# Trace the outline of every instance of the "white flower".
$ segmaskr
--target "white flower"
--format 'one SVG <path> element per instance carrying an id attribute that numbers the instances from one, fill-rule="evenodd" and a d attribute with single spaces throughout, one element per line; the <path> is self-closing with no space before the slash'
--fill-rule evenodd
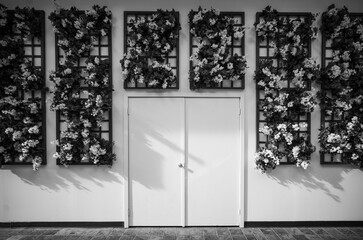
<path id="1" fill-rule="evenodd" d="M 5 133 L 8 134 L 13 132 L 15 130 L 12 128 L 6 128 Z"/>
<path id="2" fill-rule="evenodd" d="M 95 65 L 93 63 L 89 62 L 87 65 L 87 70 L 91 70 L 95 68 Z"/>
<path id="3" fill-rule="evenodd" d="M 83 138 L 87 138 L 89 135 L 89 130 L 88 129 L 84 129 L 81 134 Z"/>
<path id="4" fill-rule="evenodd" d="M 84 32 L 79 30 L 78 30 L 76 34 L 75 39 L 79 40 L 79 39 L 83 38 L 84 34 Z"/>
<path id="5" fill-rule="evenodd" d="M 73 25 L 75 25 L 73 26 L 77 29 L 80 29 L 81 27 L 81 22 L 78 20 L 76 20 Z"/>
<path id="6" fill-rule="evenodd" d="M 331 133 L 330 133 L 327 138 L 327 142 L 329 143 L 333 143 L 338 142 L 341 140 L 341 136 L 337 134 Z"/>
<path id="7" fill-rule="evenodd" d="M 353 153 L 351 157 L 352 160 L 357 160 L 359 157 L 360 156 L 355 153 Z"/>
<path id="8" fill-rule="evenodd" d="M 20 131 L 16 131 L 14 132 L 12 137 L 13 141 L 19 140 L 21 138 L 22 134 L 22 132 Z"/>
<path id="9" fill-rule="evenodd" d="M 28 132 L 31 134 L 38 134 L 39 132 L 39 127 L 36 125 L 28 129 Z"/>
<path id="10" fill-rule="evenodd" d="M 14 93 L 17 89 L 17 87 L 15 86 L 9 85 L 11 86 L 4 87 L 5 93 L 6 95 L 10 95 Z"/>
<path id="11" fill-rule="evenodd" d="M 6 47 L 7 46 L 7 42 L 4 40 L 0 40 L 0 44 L 2 47 Z"/>
<path id="12" fill-rule="evenodd" d="M 300 164 L 301 167 L 305 170 L 309 167 L 310 163 L 306 161 L 302 161 Z"/>
<path id="13" fill-rule="evenodd" d="M 269 135 L 274 131 L 267 125 L 265 125 L 261 128 L 259 128 L 259 132 L 263 133 L 265 135 Z"/>
<path id="14" fill-rule="evenodd" d="M 292 150 L 292 155 L 293 153 L 294 158 L 298 158 L 300 151 L 300 147 L 298 146 L 294 146 Z"/>
<path id="15" fill-rule="evenodd" d="M 73 155 L 69 153 L 67 153 L 65 157 L 67 161 L 71 161 L 73 159 Z"/>
<path id="16" fill-rule="evenodd" d="M 215 82 L 219 83 L 223 81 L 223 78 L 219 73 L 214 79 Z"/>
<path id="17" fill-rule="evenodd" d="M 335 8 L 330 9 L 327 13 L 328 15 L 329 16 L 335 16 L 338 12 L 339 11 Z"/>
<path id="18" fill-rule="evenodd" d="M 342 55 L 341 54 L 341 59 L 344 61 L 350 61 L 351 60 L 350 57 L 350 52 L 348 51 L 344 51 Z"/>
<path id="19" fill-rule="evenodd" d="M 34 158 L 33 158 L 32 162 L 33 166 L 33 170 L 36 171 L 38 170 L 42 162 L 42 161 L 41 157 L 37 156 Z"/>
<path id="20" fill-rule="evenodd" d="M 234 36 L 234 38 L 239 39 L 240 39 L 244 36 L 244 32 L 242 31 L 235 31 Z"/>
<path id="21" fill-rule="evenodd" d="M 102 96 L 101 95 L 97 95 L 96 98 L 96 106 L 100 107 L 100 105 L 101 107 L 103 103 Z"/>
<path id="22" fill-rule="evenodd" d="M 339 66 L 335 65 L 333 65 L 330 70 L 331 70 L 331 73 L 328 74 L 333 78 L 334 78 L 338 77 L 341 73 L 341 68 Z"/>
<path id="23" fill-rule="evenodd" d="M 194 15 L 192 22 L 195 24 L 196 23 L 200 20 L 202 20 L 201 12 L 198 12 L 198 13 Z"/>
<path id="24" fill-rule="evenodd" d="M 61 149 L 66 150 L 71 150 L 73 146 L 72 144 L 68 143 L 67 143 L 61 147 L 63 148 Z"/>
<path id="25" fill-rule="evenodd" d="M 30 108 L 30 112 L 33 114 L 39 113 L 38 112 L 38 107 L 36 103 L 32 103 L 27 106 Z"/>
<path id="26" fill-rule="evenodd" d="M 72 70 L 70 68 L 66 68 L 63 72 L 65 75 L 73 73 L 72 72 Z"/>
<path id="27" fill-rule="evenodd" d="M 348 15 L 344 15 L 343 20 L 340 24 L 340 27 L 343 28 L 348 28 L 350 26 L 350 22 L 351 22 L 349 17 Z"/>
<path id="28" fill-rule="evenodd" d="M 94 26 L 94 22 L 87 22 L 86 28 L 89 29 L 93 28 Z"/>
<path id="29" fill-rule="evenodd" d="M 285 125 L 287 124 L 278 124 L 277 129 L 282 131 L 286 131 L 287 126 Z"/>

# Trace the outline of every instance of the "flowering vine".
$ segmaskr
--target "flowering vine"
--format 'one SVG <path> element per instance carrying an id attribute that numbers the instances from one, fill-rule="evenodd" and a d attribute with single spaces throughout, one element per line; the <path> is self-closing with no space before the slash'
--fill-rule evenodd
<path id="1" fill-rule="evenodd" d="M 59 111 L 61 115 L 65 118 L 65 128 L 60 134 L 60 138 L 55 141 L 57 145 L 57 151 L 54 155 L 58 162 L 65 165 L 73 164 L 83 162 L 88 162 L 99 165 L 104 164 L 111 165 L 116 156 L 112 152 L 112 142 L 101 137 L 100 130 L 104 119 L 104 115 L 107 111 L 111 111 L 111 99 L 112 87 L 110 84 L 110 62 L 108 58 L 101 58 L 97 56 L 88 55 L 95 43 L 99 42 L 101 38 L 109 34 L 111 30 L 111 12 L 105 7 L 100 7 L 96 5 L 91 10 L 85 11 L 81 11 L 73 7 L 69 10 L 65 9 L 61 9 L 51 13 L 49 17 L 51 21 L 58 38 L 58 46 L 64 51 L 64 58 L 59 62 L 57 71 L 51 73 L 50 79 L 54 84 L 53 96 L 50 109 Z M 76 65 L 82 58 L 86 58 L 85 65 L 83 68 Z"/>
<path id="2" fill-rule="evenodd" d="M 334 155 L 339 154 L 344 154 L 342 161 L 363 167 L 363 110 L 362 106 L 363 96 L 363 62 L 362 58 L 363 50 L 363 19 L 351 17 L 346 7 L 338 9 L 332 4 L 322 15 L 322 24 L 321 29 L 327 40 L 331 42 L 332 56 L 333 60 L 326 65 L 322 70 L 320 81 L 321 89 L 318 94 L 320 101 L 320 105 L 324 115 L 329 118 L 335 120 L 327 126 L 323 126 L 319 134 L 319 141 L 321 145 L 321 152 Z"/>
<path id="3" fill-rule="evenodd" d="M 240 56 L 237 54 L 231 55 L 231 51 L 229 47 L 234 39 L 241 40 L 244 34 L 244 27 L 239 27 L 235 26 L 235 19 L 223 15 L 216 9 L 207 10 L 200 7 L 199 6 L 198 11 L 191 10 L 188 15 L 191 35 L 192 34 L 197 42 L 197 48 L 190 58 L 193 63 L 193 69 L 190 70 L 189 77 L 191 89 L 209 88 L 218 87 L 223 80 L 232 80 L 230 81 L 242 80 L 247 66 L 245 56 Z"/>
<path id="4" fill-rule="evenodd" d="M 44 85 L 43 73 L 39 67 L 35 67 L 31 61 L 25 55 L 24 46 L 25 42 L 33 38 L 41 39 L 41 28 L 42 14 L 33 9 L 27 8 L 17 8 L 13 11 L 7 10 L 6 7 L 0 4 L 0 77 L 1 81 L 0 90 L 0 165 L 11 163 L 32 163 L 34 171 L 38 169 L 41 164 L 44 152 L 43 147 L 42 130 L 43 126 L 42 119 L 42 107 L 41 99 L 29 93 L 42 91 Z"/>
<path id="5" fill-rule="evenodd" d="M 316 30 L 312 25 L 315 18 L 311 13 L 302 19 L 301 17 L 291 18 L 279 16 L 277 11 L 268 6 L 262 12 L 260 16 L 260 21 L 255 24 L 258 37 L 258 41 L 263 42 L 268 39 L 269 47 L 272 48 L 274 53 L 272 57 L 275 61 L 271 59 L 265 60 L 260 60 L 256 71 L 255 78 L 258 88 L 263 92 L 264 98 L 259 101 L 259 108 L 262 110 L 265 123 L 258 131 L 266 136 L 267 142 L 266 147 L 263 147 L 258 150 L 255 157 L 256 168 L 263 173 L 268 169 L 274 169 L 284 159 L 290 163 L 294 163 L 299 167 L 306 169 L 309 165 L 310 154 L 315 151 L 315 147 L 308 141 L 308 132 L 308 127 L 307 122 L 299 120 L 301 116 L 306 116 L 313 111 L 316 105 L 316 100 L 313 93 L 310 89 L 311 82 L 316 80 L 319 75 L 319 67 L 313 59 L 309 58 L 309 54 L 306 49 L 306 45 L 310 40 L 316 36 Z"/>
<path id="6" fill-rule="evenodd" d="M 177 14 L 174 10 L 170 11 L 158 9 L 156 13 L 145 17 L 136 17 L 136 19 L 132 19 L 127 24 L 127 43 L 128 47 L 123 59 L 120 61 L 123 71 L 124 81 L 128 84 L 134 84 L 139 83 L 144 84 L 150 88 L 169 88 L 175 85 L 177 77 L 174 73 L 171 66 L 167 61 L 166 56 L 171 53 L 176 49 L 178 42 L 179 30 L 181 29 L 180 24 L 177 18 Z"/>

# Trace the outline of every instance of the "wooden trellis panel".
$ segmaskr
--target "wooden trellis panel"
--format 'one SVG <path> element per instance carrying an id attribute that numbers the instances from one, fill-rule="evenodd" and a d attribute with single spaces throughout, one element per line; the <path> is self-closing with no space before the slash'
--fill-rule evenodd
<path id="1" fill-rule="evenodd" d="M 266 121 L 263 115 L 263 109 L 261 108 L 261 104 L 265 97 L 263 87 L 259 86 L 257 80 L 256 82 L 256 137 L 256 144 L 257 148 L 262 147 L 266 147 L 269 141 L 269 137 L 259 132 L 259 128 L 263 127 Z M 261 42 L 259 37 L 256 31 L 256 69 L 259 69 L 260 60 L 273 60 L 273 66 L 276 67 L 280 66 L 280 60 L 274 56 L 274 49 L 270 45 L 271 39 L 267 38 L 266 40 Z M 293 122 L 298 124 L 301 123 L 307 123 L 307 129 L 300 129 L 298 133 L 300 137 L 303 136 L 311 143 L 310 131 L 311 132 L 311 113 L 304 113 L 303 115 L 299 115 Z M 291 18 L 289 19 L 299 18 L 303 19 L 308 17 L 309 13 L 297 13 L 282 12 L 278 13 L 279 17 L 284 18 Z M 295 90 L 291 83 L 293 79 L 284 79 L 282 92 L 287 92 Z M 311 41 L 307 41 L 304 45 L 309 57 L 311 56 Z M 285 159 L 281 160 L 280 164 L 294 164 L 293 162 L 289 162 Z M 256 14 L 256 22 L 258 23 L 260 20 L 261 11 Z M 308 81 L 306 86 L 307 90 L 311 90 L 311 81 Z"/>
<path id="2" fill-rule="evenodd" d="M 113 85 L 112 82 L 112 33 L 111 28 L 106 36 L 95 36 L 98 40 L 92 44 L 93 46 L 90 51 L 79 59 L 76 66 L 77 68 L 82 69 L 86 68 L 86 60 L 91 56 L 97 56 L 100 60 L 109 59 L 109 77 L 108 81 L 109 87 L 111 90 Z M 112 130 L 113 123 L 112 122 L 112 96 L 111 98 L 111 108 L 109 111 L 105 111 L 104 116 L 101 127 L 94 128 L 91 132 L 96 133 L 101 137 L 111 142 L 113 141 Z M 61 131 L 66 130 L 66 123 L 65 125 L 66 118 L 57 110 L 56 117 L 56 138 L 60 140 Z M 56 69 L 59 70 L 60 61 L 62 61 L 64 54 L 63 50 L 59 46 L 56 49 Z M 93 87 L 86 85 L 81 83 L 81 86 L 78 91 L 78 93 L 82 98 L 82 91 L 92 89 Z M 94 165 L 93 163 L 86 161 L 81 161 L 77 163 L 72 163 L 72 165 Z M 57 47 L 58 39 L 57 34 L 55 41 Z M 59 158 L 57 161 L 57 165 L 61 165 Z M 57 152 L 59 152 L 59 147 L 57 147 Z"/>

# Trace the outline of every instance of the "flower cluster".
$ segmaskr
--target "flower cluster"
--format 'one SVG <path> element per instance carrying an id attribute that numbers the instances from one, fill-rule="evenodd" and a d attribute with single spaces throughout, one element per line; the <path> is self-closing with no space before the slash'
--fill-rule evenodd
<path id="1" fill-rule="evenodd" d="M 16 8 L 15 11 L 8 11 L 5 6 L 0 5 L 0 32 L 2 33 L 0 37 L 0 77 L 1 81 L 0 90 L 0 164 L 15 163 L 33 163 L 33 170 L 37 170 L 42 162 L 43 153 L 42 124 L 42 116 L 41 99 L 29 93 L 36 93 L 43 90 L 43 73 L 39 67 L 35 67 L 31 61 L 25 57 L 24 46 L 25 42 L 35 38 L 40 39 L 41 35 L 41 13 L 29 8 Z"/>
<path id="2" fill-rule="evenodd" d="M 51 20 L 58 38 L 58 46 L 64 51 L 64 58 L 58 63 L 58 70 L 50 74 L 50 81 L 54 82 L 53 96 L 50 109 L 59 111 L 65 122 L 64 130 L 60 134 L 60 138 L 55 141 L 57 147 L 57 151 L 54 156 L 60 164 L 68 165 L 83 162 L 88 162 L 99 165 L 104 164 L 111 165 L 116 156 L 112 153 L 112 142 L 104 139 L 101 135 L 102 123 L 105 118 L 105 113 L 111 110 L 111 101 L 112 87 L 110 83 L 110 63 L 108 58 L 102 58 L 88 54 L 92 49 L 95 42 L 101 41 L 102 37 L 107 36 L 111 29 L 111 12 L 105 7 L 93 6 L 92 10 L 86 11 L 80 11 L 74 8 L 69 10 L 63 9 L 51 13 L 49 19 Z M 86 58 L 84 68 L 76 65 L 81 59 Z"/>
<path id="3" fill-rule="evenodd" d="M 106 36 L 111 30 L 111 11 L 106 8 L 108 7 L 101 7 L 94 5 L 91 10 L 81 11 L 74 7 L 68 10 L 62 8 L 51 13 L 49 18 L 53 26 L 53 31 L 57 34 L 58 40 L 57 44 L 64 52 L 64 58 L 65 62 L 74 62 L 76 61 L 90 51 L 94 44 L 94 43 L 98 41 L 98 37 Z"/>
<path id="4" fill-rule="evenodd" d="M 322 15 L 322 25 L 321 29 L 327 40 L 331 45 L 333 59 L 322 69 L 322 73 L 319 81 L 321 88 L 318 94 L 321 108 L 326 119 L 327 118 L 334 119 L 335 121 L 322 128 L 319 134 L 319 139 L 322 153 L 339 154 L 345 153 L 343 161 L 357 165 L 363 166 L 363 153 L 362 149 L 363 143 L 363 110 L 362 106 L 363 96 L 363 61 L 362 57 L 363 53 L 363 19 L 351 17 L 346 7 L 339 9 L 332 5 Z"/>
<path id="5" fill-rule="evenodd" d="M 319 67 L 314 60 L 310 58 L 305 46 L 310 40 L 316 36 L 315 29 L 311 26 L 314 19 L 314 15 L 307 15 L 304 19 L 300 18 L 294 18 L 280 17 L 277 11 L 267 7 L 260 16 L 261 18 L 259 22 L 255 24 L 259 42 L 265 42 L 268 38 L 269 46 L 274 52 L 273 58 L 277 59 L 278 65 L 274 61 L 269 59 L 260 61 L 255 76 L 260 93 L 265 97 L 259 101 L 259 109 L 262 110 L 265 123 L 259 130 L 260 133 L 266 136 L 267 142 L 265 147 L 259 149 L 255 157 L 256 166 L 263 174 L 269 168 L 274 169 L 283 159 L 290 163 L 294 163 L 299 167 L 306 169 L 309 165 L 310 154 L 315 151 L 315 147 L 310 144 L 308 134 L 309 127 L 306 121 L 301 121 L 301 116 L 307 118 L 309 113 L 313 111 L 317 103 L 314 95 L 310 88 L 311 82 L 316 80 L 319 75 Z"/>
<path id="6" fill-rule="evenodd" d="M 136 17 L 136 19 L 131 19 L 127 24 L 127 53 L 125 53 L 124 58 L 120 61 L 123 71 L 124 79 L 125 83 L 134 85 L 138 83 L 143 84 L 150 88 L 169 88 L 174 86 L 177 78 L 172 69 L 169 63 L 167 63 L 166 56 L 174 51 L 178 43 L 179 30 L 181 29 L 180 24 L 177 18 L 177 14 L 174 10 L 170 11 L 158 9 L 156 13 L 145 17 Z"/>
<path id="7" fill-rule="evenodd" d="M 211 88 L 220 86 L 221 82 L 224 80 L 229 80 L 233 81 L 242 80 L 247 66 L 245 56 L 239 56 L 236 52 L 233 56 L 229 47 L 235 39 L 241 41 L 244 34 L 244 27 L 235 27 L 235 19 L 223 15 L 216 9 L 207 10 L 200 7 L 199 6 L 198 11 L 191 10 L 188 15 L 189 19 L 190 31 L 197 42 L 197 48 L 190 58 L 190 60 L 193 64 L 193 69 L 190 70 L 189 77 L 191 89 Z"/>

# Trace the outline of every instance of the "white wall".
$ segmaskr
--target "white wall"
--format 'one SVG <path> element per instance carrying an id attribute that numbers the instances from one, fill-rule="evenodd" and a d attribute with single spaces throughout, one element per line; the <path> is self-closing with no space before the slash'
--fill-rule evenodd
<path id="1" fill-rule="evenodd" d="M 244 96 L 246 100 L 245 105 L 246 130 L 245 177 L 245 221 L 282 221 L 363 220 L 363 209 L 361 205 L 363 198 L 363 190 L 360 184 L 363 182 L 363 171 L 349 166 L 320 166 L 318 152 L 313 153 L 311 168 L 306 171 L 292 166 L 282 166 L 270 174 L 262 175 L 254 169 L 255 135 L 255 84 L 253 77 L 255 66 L 255 33 L 253 27 L 256 12 L 262 10 L 265 6 L 270 5 L 280 11 L 317 13 L 325 11 L 330 4 L 334 3 L 340 7 L 344 4 L 353 12 L 363 12 L 363 2 L 359 0 L 292 0 L 288 1 L 280 0 L 258 1 L 254 0 L 178 0 L 124 0 L 120 1 L 104 0 L 84 0 L 78 1 L 58 0 L 61 7 L 69 8 L 74 5 L 80 9 L 88 9 L 95 4 L 108 6 L 113 12 L 113 80 L 114 84 L 113 103 L 114 139 L 116 143 L 115 150 L 117 160 L 112 168 L 89 166 L 71 166 L 67 169 L 56 165 L 52 155 L 55 151 L 55 146 L 48 144 L 48 164 L 37 172 L 33 172 L 30 166 L 9 166 L 0 170 L 0 222 L 51 221 L 124 221 L 123 198 L 124 185 L 123 180 L 123 134 L 124 130 L 123 105 L 125 95 L 139 95 L 140 91 L 124 91 L 121 79 L 121 68 L 119 62 L 123 53 L 123 11 L 139 10 L 172 9 L 179 11 L 182 28 L 180 35 L 180 89 L 176 91 L 150 91 L 149 95 L 165 96 L 182 95 L 206 95 L 216 93 L 220 96 Z M 187 14 L 192 9 L 196 9 L 200 5 L 206 8 L 214 7 L 222 11 L 244 11 L 246 25 L 251 27 L 246 34 L 246 52 L 249 68 L 246 75 L 246 88 L 242 92 L 234 91 L 213 91 L 193 92 L 189 90 L 188 76 L 189 64 L 189 39 Z M 29 6 L 46 12 L 46 18 L 56 8 L 51 0 L 0 0 L 0 2 L 9 8 Z M 54 52 L 55 46 L 51 23 L 46 20 L 46 64 L 47 74 L 56 67 Z M 55 113 L 47 111 L 47 142 L 55 140 Z M 318 147 L 317 136 L 320 119 L 318 108 L 312 115 L 312 142 Z M 320 62 L 321 40 L 320 38 L 312 44 L 313 56 Z"/>

